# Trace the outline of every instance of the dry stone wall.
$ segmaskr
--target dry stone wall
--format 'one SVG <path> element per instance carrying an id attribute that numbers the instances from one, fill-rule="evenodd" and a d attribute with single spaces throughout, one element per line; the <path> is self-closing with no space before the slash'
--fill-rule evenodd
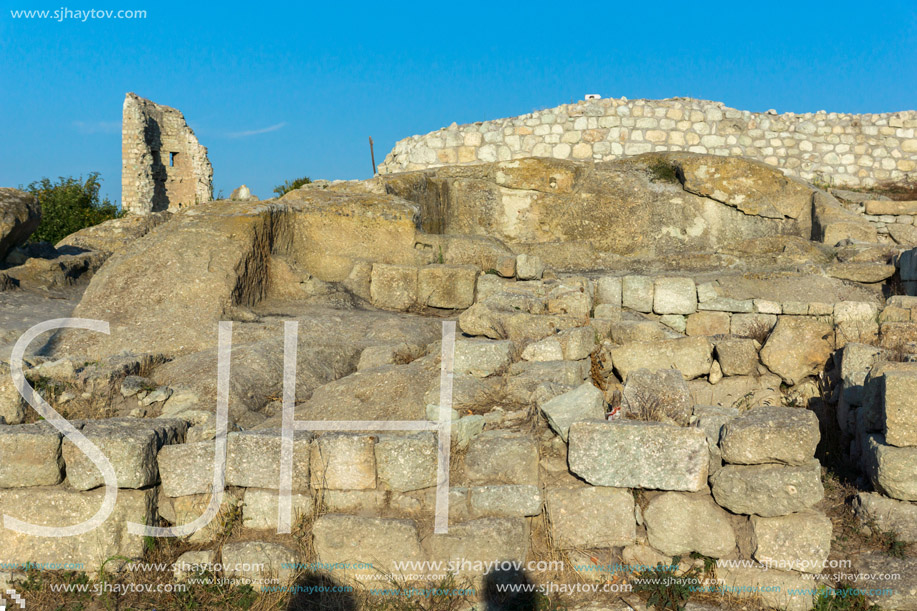
<path id="1" fill-rule="evenodd" d="M 377 170 L 382 174 L 409 171 L 446 165 L 504 161 L 535 156 L 563 159 L 603 161 L 644 153 L 664 151 L 683 151 L 728 156 L 744 156 L 768 163 L 804 180 L 819 181 L 840 186 L 865 187 L 914 177 L 917 166 L 917 110 L 881 114 L 809 113 L 754 113 L 727 107 L 721 103 L 687 98 L 656 100 L 634 100 L 609 98 L 564 105 L 515 117 L 463 125 L 453 125 L 425 135 L 401 139 Z"/>
<path id="2" fill-rule="evenodd" d="M 123 106 L 122 145 L 122 209 L 134 215 L 186 207 L 212 200 L 212 167 L 207 156 L 207 148 L 201 145 L 179 110 L 153 102 L 128 92 Z"/>

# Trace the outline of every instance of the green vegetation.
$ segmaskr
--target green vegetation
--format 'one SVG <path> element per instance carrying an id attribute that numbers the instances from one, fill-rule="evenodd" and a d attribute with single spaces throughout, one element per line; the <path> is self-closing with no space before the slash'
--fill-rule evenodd
<path id="1" fill-rule="evenodd" d="M 287 181 L 281 185 L 276 186 L 273 191 L 278 197 L 281 197 L 287 193 L 308 184 L 312 183 L 312 180 L 308 177 L 301 177 L 291 181 Z"/>
<path id="2" fill-rule="evenodd" d="M 100 200 L 100 192 L 101 180 L 98 172 L 92 172 L 87 178 L 61 177 L 54 184 L 48 177 L 32 183 L 23 189 L 37 196 L 42 210 L 42 219 L 36 231 L 32 235 L 29 241 L 36 242 L 45 241 L 53 244 L 81 229 L 121 216 L 121 211 L 107 198 Z"/>
<path id="3" fill-rule="evenodd" d="M 684 609 L 688 601 L 697 588 L 702 582 L 704 575 L 696 566 L 681 574 L 676 572 L 681 560 L 679 556 L 674 556 L 669 566 L 665 566 L 660 563 L 655 568 L 638 572 L 631 581 L 634 591 L 648 593 L 647 607 L 653 606 L 657 609 L 664 610 L 680 611 Z"/>
<path id="4" fill-rule="evenodd" d="M 812 611 L 876 611 L 880 608 L 876 605 L 869 605 L 861 591 L 853 587 L 846 584 L 842 584 L 837 588 L 829 588 L 824 586 L 819 589 L 818 596 Z"/>

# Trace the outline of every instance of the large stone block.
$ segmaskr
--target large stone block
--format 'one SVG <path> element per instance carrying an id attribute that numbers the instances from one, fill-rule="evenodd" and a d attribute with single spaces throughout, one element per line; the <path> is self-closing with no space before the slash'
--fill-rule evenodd
<path id="1" fill-rule="evenodd" d="M 490 486 L 476 486 L 468 488 L 468 507 L 471 516 L 476 518 L 485 517 L 513 517 L 534 516 L 541 513 L 543 501 L 540 489 L 534 485 L 492 485 Z"/>
<path id="2" fill-rule="evenodd" d="M 13 488 L 33 486 L 46 486 L 58 484 L 63 478 L 62 471 L 64 464 L 61 454 L 61 433 L 46 423 L 0 426 L 0 488 Z"/>
<path id="3" fill-rule="evenodd" d="M 622 304 L 622 277 L 604 276 L 597 279 L 595 287 L 595 305 L 607 304 L 615 307 L 620 308 Z"/>
<path id="4" fill-rule="evenodd" d="M 868 435 L 864 450 L 864 470 L 868 475 L 877 490 L 895 499 L 910 501 L 917 501 L 917 447 L 910 447 L 900 448 L 886 444 L 884 436 L 880 435 Z"/>
<path id="5" fill-rule="evenodd" d="M 249 488 L 244 491 L 243 504 L 243 526 L 247 528 L 277 530 L 279 521 L 279 490 Z M 301 520 L 311 518 L 313 513 L 313 499 L 309 494 L 291 493 L 291 524 L 295 525 Z"/>
<path id="6" fill-rule="evenodd" d="M 378 263 L 374 263 L 371 276 L 370 292 L 372 304 L 380 308 L 399 311 L 407 310 L 416 303 L 418 280 L 418 271 L 416 267 L 405 265 L 393 265 Z"/>
<path id="7" fill-rule="evenodd" d="M 884 399 L 883 421 L 886 443 L 895 446 L 917 446 L 917 367 L 912 371 L 889 371 L 884 374 Z"/>
<path id="8" fill-rule="evenodd" d="M 597 419 L 602 420 L 605 415 L 605 403 L 603 393 L 590 382 L 586 382 L 575 389 L 554 397 L 542 404 L 541 409 L 552 429 L 566 442 L 569 428 L 572 423 L 583 420 Z"/>
<path id="9" fill-rule="evenodd" d="M 157 503 L 157 510 L 160 516 L 173 525 L 181 525 L 188 524 L 201 517 L 207 510 L 213 496 L 209 492 L 202 494 L 194 494 L 176 497 L 169 497 L 163 493 L 159 495 Z M 237 516 L 242 502 L 242 492 L 232 489 L 226 489 L 222 496 L 217 515 L 207 524 L 189 536 L 188 541 L 192 543 L 210 543 L 225 537 L 225 525 Z"/>
<path id="10" fill-rule="evenodd" d="M 654 298 L 654 279 L 644 276 L 633 275 L 623 276 L 622 285 L 622 304 L 624 308 L 642 312 L 648 313 L 653 311 Z"/>
<path id="11" fill-rule="evenodd" d="M 865 524 L 873 524 L 882 531 L 894 532 L 898 540 L 910 543 L 917 542 L 917 504 L 888 498 L 878 493 L 860 492 L 855 500 L 854 505 L 857 514 Z"/>
<path id="12" fill-rule="evenodd" d="M 97 528 L 85 534 L 67 537 L 38 537 L 19 533 L 7 528 L 0 528 L 0 562 L 71 563 L 83 563 L 82 570 L 91 573 L 98 571 L 107 560 L 121 558 L 138 558 L 144 553 L 144 536 L 128 533 L 127 522 L 151 525 L 155 517 L 154 490 L 143 490 L 120 490 L 112 514 Z M 91 518 L 98 511 L 105 493 L 104 489 L 77 492 L 63 488 L 42 487 L 16 490 L 0 490 L 0 515 L 8 515 L 39 526 L 60 527 L 75 525 Z M 105 567 L 110 570 L 118 566 L 119 562 L 109 562 Z"/>
<path id="13" fill-rule="evenodd" d="M 0 424 L 14 425 L 22 423 L 25 419 L 28 406 L 16 388 L 11 377 L 9 366 L 4 363 L 0 363 Z M 2 281 L 0 281 L 0 286 L 2 286 Z"/>
<path id="14" fill-rule="evenodd" d="M 774 373 L 780 376 L 787 384 L 795 385 L 806 377 L 821 371 L 831 354 L 833 347 L 833 327 L 828 323 L 821 322 L 811 317 L 782 316 L 768 338 L 760 353 L 762 362 Z"/>
<path id="15" fill-rule="evenodd" d="M 345 576 L 397 574 L 395 562 L 423 561 L 424 557 L 421 547 L 416 524 L 410 520 L 372 518 L 338 514 L 326 514 L 317 519 L 313 527 L 313 545 L 319 560 L 324 563 L 346 566 L 341 572 Z"/>
<path id="16" fill-rule="evenodd" d="M 493 484 L 538 484 L 538 451 L 536 443 L 531 436 L 503 431 L 486 431 L 472 440 L 465 457 L 465 473 L 468 483 Z"/>
<path id="17" fill-rule="evenodd" d="M 712 476 L 722 467 L 722 457 L 719 445 L 722 429 L 725 424 L 739 415 L 739 409 L 732 407 L 708 406 L 696 405 L 693 410 L 693 424 L 704 431 L 707 439 L 710 456 L 710 464 L 707 472 Z"/>
<path id="18" fill-rule="evenodd" d="M 702 336 L 725 335 L 730 333 L 730 328 L 731 316 L 728 312 L 706 311 L 700 311 L 688 316 L 686 320 L 686 334 L 689 336 Z"/>
<path id="19" fill-rule="evenodd" d="M 456 339 L 455 346 L 453 370 L 455 375 L 469 374 L 478 377 L 486 377 L 502 371 L 510 365 L 514 349 L 513 342 L 508 340 L 496 341 L 484 339 Z"/>
<path id="20" fill-rule="evenodd" d="M 715 504 L 712 498 L 707 493 L 689 494 L 674 492 L 668 492 L 652 498 L 643 513 L 649 542 L 656 549 L 669 556 L 682 556 L 694 552 L 717 558 L 727 555 L 735 549 L 736 537 L 728 513 Z"/>
<path id="21" fill-rule="evenodd" d="M 278 580 L 281 587 L 288 585 L 298 572 L 296 565 L 303 560 L 300 552 L 290 547 L 278 543 L 261 541 L 243 541 L 224 544 L 221 549 L 221 558 L 225 577 L 253 583 L 273 584 L 272 580 Z"/>
<path id="22" fill-rule="evenodd" d="M 882 609 L 892 609 L 896 611 L 917 611 L 917 557 L 896 558 L 877 552 L 859 554 L 854 561 L 854 572 L 870 577 L 858 582 L 856 587 L 865 589 L 867 603 L 878 606 Z M 898 576 L 892 580 L 873 577 L 891 575 Z"/>
<path id="23" fill-rule="evenodd" d="M 655 280 L 654 286 L 653 311 L 657 314 L 675 314 L 686 315 L 694 313 L 697 309 L 697 290 L 693 279 L 681 277 L 660 277 Z"/>
<path id="24" fill-rule="evenodd" d="M 159 480 L 157 453 L 163 445 L 181 442 L 188 427 L 186 421 L 173 419 L 160 419 L 119 418 L 110 420 L 88 421 L 82 429 L 83 434 L 111 461 L 120 488 L 142 488 L 156 484 Z M 79 490 L 88 490 L 104 484 L 102 474 L 91 460 L 68 439 L 64 439 L 62 445 L 62 455 L 65 462 L 68 484 Z"/>
<path id="25" fill-rule="evenodd" d="M 776 464 L 743 466 L 739 465 L 726 465 L 711 478 L 712 493 L 714 498 L 719 505 L 734 513 L 770 517 L 785 515 L 812 507 L 824 497 L 824 490 L 821 480 L 820 463 L 813 459 L 810 463 L 800 466 L 780 465 Z"/>
<path id="26" fill-rule="evenodd" d="M 803 511 L 784 516 L 768 517 L 752 516 L 751 520 L 755 550 L 753 554 L 754 559 L 771 568 L 809 573 L 822 573 L 830 550 L 833 531 L 831 520 L 823 514 L 812 511 Z"/>
<path id="27" fill-rule="evenodd" d="M 692 411 L 692 402 L 689 388 L 678 370 L 664 369 L 653 372 L 646 369 L 638 369 L 627 376 L 623 391 L 623 415 L 640 420 L 655 420 L 674 423 L 685 426 L 689 424 Z"/>
<path id="28" fill-rule="evenodd" d="M 800 573 L 792 571 L 771 570 L 762 566 L 734 567 L 725 566 L 717 568 L 717 577 L 725 591 L 740 598 L 757 599 L 767 607 L 787 611 L 810 611 L 815 600 L 813 582 L 811 578 Z"/>
<path id="29" fill-rule="evenodd" d="M 521 254 L 516 257 L 516 277 L 520 280 L 537 280 L 542 278 L 545 269 L 545 265 L 541 258 L 534 255 Z"/>
<path id="30" fill-rule="evenodd" d="M 613 365 L 623 380 L 632 372 L 640 368 L 655 371 L 662 369 L 678 369 L 687 381 L 708 374 L 713 363 L 712 351 L 713 347 L 706 337 L 688 337 L 676 339 L 648 342 L 637 342 L 613 347 L 612 352 Z"/>
<path id="31" fill-rule="evenodd" d="M 434 308 L 455 309 L 462 309 L 470 307 L 474 303 L 476 279 L 479 271 L 476 266 L 462 265 L 448 265 L 439 264 L 421 267 L 417 275 L 417 302 Z"/>
<path id="32" fill-rule="evenodd" d="M 280 475 L 282 438 L 280 429 L 267 429 L 254 431 L 232 432 L 227 437 L 227 468 L 226 483 L 231 486 L 280 489 Z M 292 490 L 298 492 L 307 492 L 309 488 L 311 443 L 312 434 L 304 431 L 295 431 L 294 436 L 292 463 Z"/>
<path id="33" fill-rule="evenodd" d="M 484 570 L 476 570 L 476 564 L 489 563 L 497 561 L 524 561 L 528 555 L 529 545 L 529 533 L 525 518 L 483 518 L 450 525 L 448 534 L 435 534 L 427 538 L 431 561 L 446 561 L 461 559 L 463 566 L 458 567 L 459 576 L 481 577 Z M 470 564 L 471 571 L 463 567 Z"/>
<path id="34" fill-rule="evenodd" d="M 404 492 L 436 486 L 438 454 L 437 456 L 437 437 L 431 432 L 419 432 L 410 434 L 390 434 L 380 435 L 375 445 L 375 459 L 379 481 L 393 491 Z"/>
<path id="35" fill-rule="evenodd" d="M 158 464 L 163 493 L 170 497 L 178 497 L 211 492 L 214 479 L 214 467 L 215 443 L 211 441 L 198 442 L 163 446 L 158 455 Z"/>
<path id="36" fill-rule="evenodd" d="M 746 375 L 754 375 L 757 371 L 759 363 L 758 354 L 759 346 L 755 339 L 745 338 L 733 338 L 720 340 L 715 342 L 716 355 L 722 371 L 725 376 Z"/>
<path id="37" fill-rule="evenodd" d="M 582 487 L 548 488 L 546 495 L 547 509 L 555 545 L 562 549 L 593 548 L 604 548 L 627 545 L 634 542 L 636 534 L 636 523 L 633 494 L 627 489 L 598 486 L 584 486 Z"/>
<path id="38" fill-rule="evenodd" d="M 666 424 L 630 421 L 611 422 L 577 422 L 570 427 L 568 457 L 570 470 L 593 485 L 629 488 L 641 488 L 667 490 L 698 491 L 706 487 L 709 458 L 705 434 L 703 430 Z"/>
<path id="39" fill-rule="evenodd" d="M 310 464 L 311 468 L 311 484 L 313 488 L 344 490 L 351 489 L 368 489 L 376 487 L 376 470 L 374 446 L 376 438 L 370 435 L 337 433 L 329 433 L 319 437 L 312 443 Z"/>
<path id="40" fill-rule="evenodd" d="M 748 411 L 727 423 L 723 429 L 720 444 L 723 460 L 728 463 L 748 465 L 770 463 L 782 463 L 794 465 L 806 464 L 814 455 L 820 436 L 818 419 L 814 412 L 800 408 L 761 406 Z"/>

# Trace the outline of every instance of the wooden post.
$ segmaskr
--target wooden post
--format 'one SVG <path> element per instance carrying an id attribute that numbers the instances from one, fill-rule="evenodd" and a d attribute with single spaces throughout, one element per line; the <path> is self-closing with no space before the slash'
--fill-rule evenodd
<path id="1" fill-rule="evenodd" d="M 373 172 L 373 176 L 377 175 L 376 174 L 376 166 L 374 158 L 373 141 L 372 137 L 369 137 L 369 143 L 371 155 L 372 166 Z"/>

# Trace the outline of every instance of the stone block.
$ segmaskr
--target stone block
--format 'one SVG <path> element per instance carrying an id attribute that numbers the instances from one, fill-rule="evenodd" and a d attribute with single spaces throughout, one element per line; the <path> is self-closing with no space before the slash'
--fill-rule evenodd
<path id="1" fill-rule="evenodd" d="M 0 488 L 12 488 L 55 485 L 62 481 L 64 464 L 61 453 L 61 433 L 46 423 L 19 425 L 0 425 Z"/>
<path id="2" fill-rule="evenodd" d="M 552 429 L 566 442 L 569 428 L 572 423 L 584 420 L 597 419 L 604 419 L 605 413 L 605 403 L 603 393 L 590 382 L 586 382 L 575 389 L 554 397 L 542 404 L 540 408 Z"/>
<path id="3" fill-rule="evenodd" d="M 244 491 L 243 504 L 243 526 L 247 528 L 277 530 L 278 526 L 279 506 L 279 491 L 271 489 L 249 488 Z M 313 513 L 313 499 L 309 494 L 291 493 L 291 524 L 295 526 L 300 520 L 311 518 Z"/>
<path id="4" fill-rule="evenodd" d="M 857 515 L 866 526 L 874 526 L 884 532 L 893 532 L 898 540 L 908 543 L 917 543 L 917 503 L 895 500 L 873 492 L 860 492 L 854 501 L 854 507 Z"/>
<path id="5" fill-rule="evenodd" d="M 450 525 L 448 534 L 434 534 L 427 538 L 430 552 L 429 558 L 433 561 L 447 561 L 457 559 L 470 562 L 472 567 L 477 563 L 491 563 L 497 561 L 524 561 L 527 557 L 529 549 L 529 533 L 525 518 L 483 518 Z M 468 571 L 459 566 L 459 577 L 481 578 L 481 571 Z M 403 555 L 398 560 L 404 559 Z"/>
<path id="6" fill-rule="evenodd" d="M 870 478 L 875 488 L 890 497 L 901 500 L 910 501 L 917 501 L 917 447 L 897 447 L 886 444 L 884 436 L 880 435 L 868 435 L 864 450 L 864 471 Z"/>
<path id="7" fill-rule="evenodd" d="M 342 490 L 355 489 L 370 489 L 376 487 L 376 469 L 374 447 L 375 439 L 372 435 L 337 433 L 327 433 L 315 439 L 312 445 L 310 462 L 311 472 L 311 484 L 313 488 Z"/>
<path id="8" fill-rule="evenodd" d="M 623 276 L 622 285 L 622 304 L 624 308 L 640 312 L 648 313 L 653 311 L 654 297 L 654 282 L 652 278 L 644 276 L 634 275 Z"/>
<path id="9" fill-rule="evenodd" d="M 875 605 L 882 609 L 892 609 L 896 611 L 917 611 L 917 557 L 895 558 L 879 552 L 862 553 L 854 559 L 853 571 L 865 575 L 896 575 L 895 581 L 872 579 L 862 581 L 856 586 L 866 590 L 866 600 L 869 605 Z"/>
<path id="10" fill-rule="evenodd" d="M 660 277 L 654 281 L 653 311 L 658 314 L 673 314 L 686 315 L 694 313 L 697 309 L 697 291 L 693 279 L 681 277 Z"/>
<path id="11" fill-rule="evenodd" d="M 484 339 L 456 339 L 453 369 L 455 375 L 469 374 L 478 377 L 485 377 L 493 375 L 508 368 L 511 362 L 514 349 L 513 341 L 505 340 L 496 341 Z"/>
<path id="12" fill-rule="evenodd" d="M 464 265 L 448 265 L 436 264 L 420 268 L 417 275 L 417 302 L 434 308 L 451 309 L 464 309 L 469 307 L 474 303 L 476 279 L 479 271 L 476 266 Z"/>
<path id="13" fill-rule="evenodd" d="M 824 496 L 824 489 L 821 480 L 820 463 L 814 459 L 809 463 L 801 466 L 794 466 L 774 464 L 743 466 L 739 465 L 726 465 L 711 478 L 712 491 L 715 502 L 733 513 L 768 517 L 774 517 L 804 510 L 818 503 Z"/>
<path id="14" fill-rule="evenodd" d="M 609 276 L 604 276 L 597 279 L 596 284 L 595 305 L 605 304 L 620 308 L 622 305 L 622 297 L 623 283 L 621 277 Z"/>
<path id="15" fill-rule="evenodd" d="M 492 485 L 490 486 L 477 486 L 468 488 L 468 503 L 470 514 L 474 518 L 491 517 L 515 517 L 534 516 L 541 513 L 543 501 L 540 489 L 534 485 Z"/>
<path id="16" fill-rule="evenodd" d="M 732 316 L 730 332 L 734 335 L 741 337 L 750 338 L 762 332 L 765 334 L 771 330 L 777 322 L 778 318 L 776 315 L 759 313 L 737 313 Z"/>
<path id="17" fill-rule="evenodd" d="M 194 494 L 176 497 L 169 497 L 162 492 L 159 496 L 157 502 L 157 509 L 159 516 L 173 525 L 180 525 L 189 524 L 203 515 L 208 508 L 212 497 L 209 492 L 204 494 Z M 224 524 L 238 514 L 242 501 L 242 492 L 232 489 L 225 489 L 216 516 L 207 524 L 189 536 L 188 541 L 192 543 L 211 543 L 225 537 Z"/>
<path id="18" fill-rule="evenodd" d="M 622 488 L 584 486 L 580 487 L 549 488 L 546 493 L 546 504 L 555 545 L 561 549 L 604 548 L 633 544 L 636 536 L 636 526 L 634 498 L 630 491 Z"/>
<path id="19" fill-rule="evenodd" d="M 889 371 L 884 374 L 884 394 L 883 426 L 886 444 L 900 447 L 917 446 L 917 364 L 913 371 Z"/>
<path id="20" fill-rule="evenodd" d="M 342 571 L 345 576 L 368 575 L 396 575 L 395 562 L 423 561 L 424 557 L 416 525 L 412 520 L 390 519 L 333 514 L 325 514 L 317 519 L 313 527 L 313 545 L 319 560 L 324 563 L 347 565 Z"/>
<path id="21" fill-rule="evenodd" d="M 379 482 L 394 491 L 403 492 L 436 486 L 437 476 L 437 439 L 433 432 L 424 431 L 410 434 L 388 434 L 380 435 L 375 445 L 375 460 Z"/>
<path id="22" fill-rule="evenodd" d="M 231 486 L 280 489 L 280 472 L 282 437 L 279 428 L 229 433 L 227 440 L 227 468 L 226 483 Z M 309 474 L 312 434 L 305 431 L 295 431 L 294 436 L 292 468 L 292 490 L 306 493 L 309 489 Z"/>
<path id="23" fill-rule="evenodd" d="M 708 406 L 695 405 L 693 409 L 693 424 L 704 431 L 706 436 L 710 455 L 710 461 L 708 472 L 711 476 L 722 467 L 722 457 L 719 446 L 722 428 L 725 424 L 739 415 L 739 409 L 732 407 Z"/>
<path id="24" fill-rule="evenodd" d="M 630 373 L 638 369 L 646 369 L 653 371 L 664 369 L 678 369 L 687 381 L 708 374 L 713 364 L 713 346 L 706 337 L 689 337 L 676 339 L 647 342 L 636 342 L 614 347 L 611 352 L 614 365 L 621 379 L 626 379 Z"/>
<path id="25" fill-rule="evenodd" d="M 163 446 L 158 455 L 158 464 L 163 494 L 170 497 L 178 497 L 211 492 L 214 479 L 214 465 L 215 443 L 211 441 L 196 442 Z"/>
<path id="26" fill-rule="evenodd" d="M 813 458 L 820 436 L 818 418 L 814 412 L 803 408 L 760 406 L 747 411 L 738 417 L 726 423 L 722 431 L 720 445 L 723 460 L 728 463 L 750 465 L 772 463 L 781 463 L 793 465 L 804 465 Z"/>
<path id="27" fill-rule="evenodd" d="M 652 498 L 643 513 L 648 540 L 654 548 L 669 556 L 684 556 L 693 552 L 716 558 L 730 554 L 736 548 L 736 537 L 728 513 L 716 505 L 708 493 L 687 494 L 678 492 L 667 492 Z"/>
<path id="28" fill-rule="evenodd" d="M 724 375 L 728 376 L 741 375 L 753 375 L 757 373 L 759 362 L 758 353 L 759 345 L 755 340 L 748 338 L 732 338 L 715 341 L 716 356 Z"/>
<path id="29" fill-rule="evenodd" d="M 519 484 L 538 485 L 538 451 L 536 443 L 531 436 L 503 431 L 487 431 L 472 439 L 465 457 L 465 475 L 468 483 L 493 484 Z"/>
<path id="30" fill-rule="evenodd" d="M 686 327 L 685 331 L 688 336 L 702 336 L 725 335 L 730 333 L 730 326 L 731 316 L 728 312 L 706 311 L 699 311 L 688 316 L 686 322 Z"/>
<path id="31" fill-rule="evenodd" d="M 657 423 L 629 421 L 609 422 L 578 422 L 570 426 L 568 458 L 570 471 L 594 485 L 630 488 L 693 491 L 701 490 L 706 486 L 709 457 L 705 433 L 700 429 Z"/>
<path id="32" fill-rule="evenodd" d="M 516 258 L 516 277 L 520 280 L 540 280 L 544 274 L 545 266 L 540 257 L 533 255 L 519 254 Z"/>
<path id="33" fill-rule="evenodd" d="M 403 265 L 391 265 L 380 263 L 373 263 L 370 288 L 371 303 L 375 306 L 383 309 L 399 311 L 407 310 L 416 303 L 418 271 L 416 267 Z"/>
<path id="34" fill-rule="evenodd" d="M 797 572 L 791 571 L 772 570 L 762 566 L 732 567 L 725 566 L 717 569 L 717 577 L 724 588 L 737 597 L 757 599 L 768 608 L 780 609 L 782 611 L 811 611 L 815 599 L 812 578 Z"/>
<path id="35" fill-rule="evenodd" d="M 243 541 L 224 544 L 221 549 L 221 563 L 224 568 L 224 577 L 254 583 L 272 584 L 271 580 L 276 579 L 281 587 L 288 585 L 298 573 L 295 565 L 303 560 L 300 552 L 290 547 L 278 543 L 261 541 Z"/>
<path id="36" fill-rule="evenodd" d="M 653 372 L 646 369 L 639 369 L 632 372 L 627 376 L 623 390 L 623 415 L 638 420 L 652 420 L 664 422 L 672 422 L 685 426 L 689 424 L 692 413 L 692 403 L 690 391 L 680 372 L 674 369 L 663 369 Z"/>
<path id="37" fill-rule="evenodd" d="M 831 520 L 823 514 L 808 510 L 797 513 L 775 517 L 752 516 L 751 520 L 755 550 L 753 554 L 754 559 L 771 568 L 799 571 L 806 573 L 822 573 L 830 551 L 833 529 Z"/>
<path id="38" fill-rule="evenodd" d="M 772 331 L 760 353 L 760 358 L 770 371 L 780 376 L 787 384 L 794 385 L 806 378 L 821 371 L 833 351 L 833 328 L 831 324 L 818 321 L 810 317 L 801 317 L 783 316 Z"/>

